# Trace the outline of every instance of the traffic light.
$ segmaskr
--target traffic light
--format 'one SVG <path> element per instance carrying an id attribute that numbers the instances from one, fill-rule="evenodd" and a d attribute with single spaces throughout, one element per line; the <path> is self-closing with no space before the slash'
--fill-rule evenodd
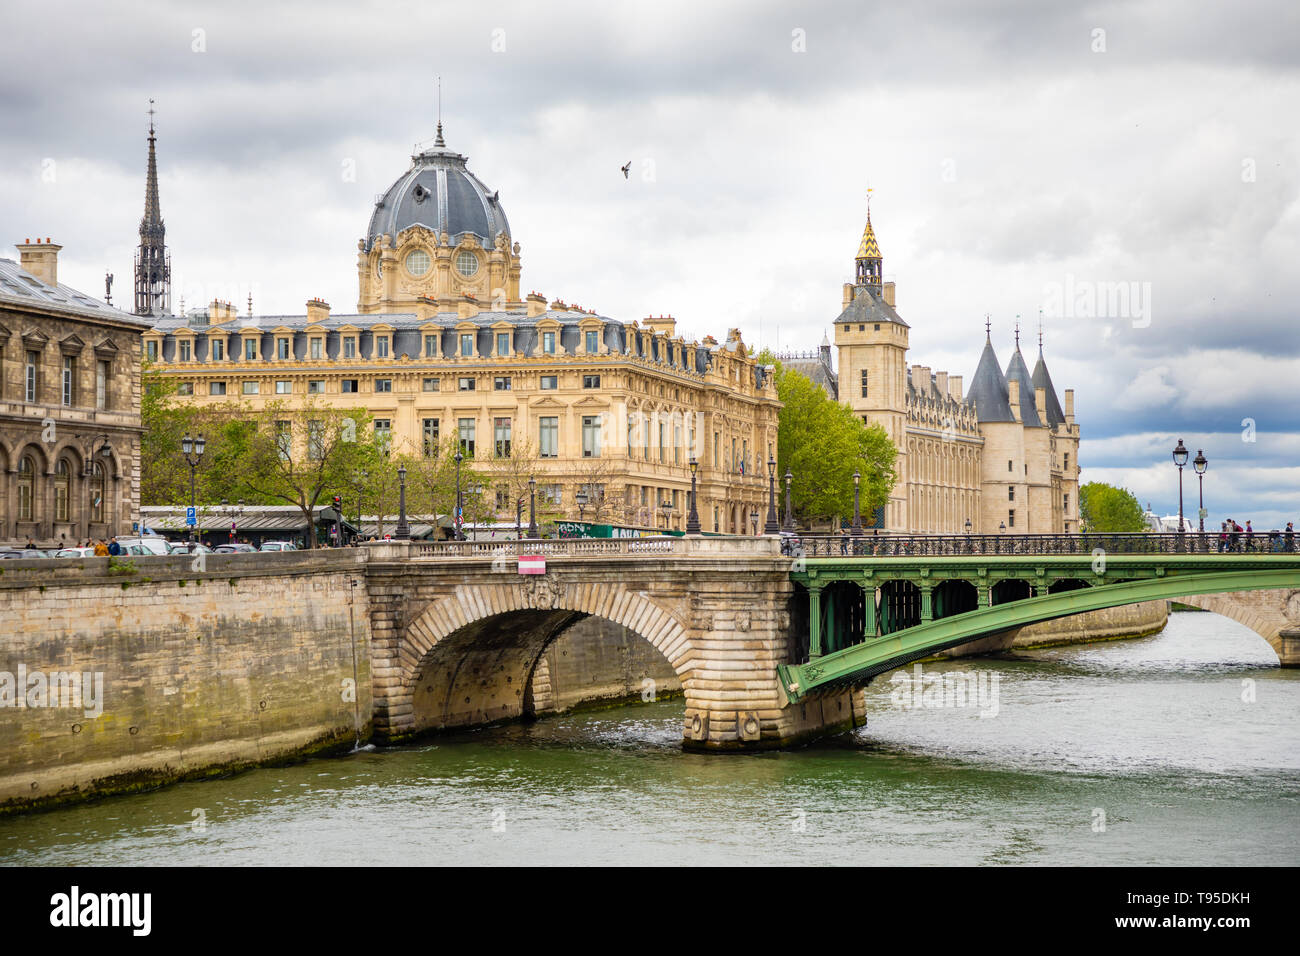
<path id="1" fill-rule="evenodd" d="M 332 505 L 335 512 L 341 516 L 341 495 L 334 495 L 332 499 Z"/>

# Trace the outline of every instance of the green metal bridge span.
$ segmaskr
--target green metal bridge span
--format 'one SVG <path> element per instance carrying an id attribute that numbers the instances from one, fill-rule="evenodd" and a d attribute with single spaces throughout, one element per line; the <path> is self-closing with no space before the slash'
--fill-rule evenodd
<path id="1" fill-rule="evenodd" d="M 1090 611 L 1153 600 L 1260 591 L 1283 591 L 1275 619 L 1284 621 L 1282 607 L 1294 614 L 1297 599 L 1286 602 L 1286 589 L 1300 589 L 1300 553 L 1165 553 L 1110 554 L 1085 552 L 1070 554 L 972 554 L 824 557 L 797 557 L 791 577 L 797 586 L 791 626 L 808 634 L 806 661 L 778 666 L 781 684 L 791 704 L 817 691 L 868 684 L 874 676 L 946 649 L 1026 625 Z M 1294 632 L 1284 654 L 1278 629 L 1270 641 L 1285 666 L 1296 666 L 1291 647 L 1300 640 L 1300 621 L 1287 620 Z"/>

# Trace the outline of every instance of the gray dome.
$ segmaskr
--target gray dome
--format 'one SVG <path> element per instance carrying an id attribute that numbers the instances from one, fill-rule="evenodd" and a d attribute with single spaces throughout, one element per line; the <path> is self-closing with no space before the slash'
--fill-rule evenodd
<path id="1" fill-rule="evenodd" d="M 446 232 L 453 243 L 466 233 L 475 235 L 483 246 L 492 248 L 499 233 L 509 234 L 509 226 L 503 208 L 493 192 L 466 168 L 467 157 L 442 146 L 440 130 L 438 144 L 413 155 L 411 168 L 394 183 L 377 202 L 365 235 L 364 248 L 368 252 L 382 235 L 388 234 L 394 241 L 399 233 L 414 225 L 422 225 L 439 235 Z"/>

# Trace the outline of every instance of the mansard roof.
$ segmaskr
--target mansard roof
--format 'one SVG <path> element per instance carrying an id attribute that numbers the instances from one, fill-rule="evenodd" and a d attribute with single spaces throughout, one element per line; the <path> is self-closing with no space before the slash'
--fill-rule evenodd
<path id="1" fill-rule="evenodd" d="M 154 318 L 136 316 L 118 309 L 61 283 L 51 286 L 27 272 L 14 260 L 0 257 L 0 304 L 21 307 L 25 306 L 58 311 L 147 327 L 153 324 Z"/>
<path id="2" fill-rule="evenodd" d="M 889 304 L 869 287 L 864 285 L 855 287 L 854 296 L 848 307 L 844 309 L 836 321 L 842 323 L 867 323 L 888 322 L 907 328 L 907 324 Z"/>
<path id="3" fill-rule="evenodd" d="M 1045 362 L 1040 345 L 1040 352 L 1032 376 L 1032 382 L 1035 388 L 1041 387 L 1046 390 L 1046 407 L 1048 424 L 1053 427 L 1065 424 L 1065 418 L 1052 381 Z"/>
<path id="4" fill-rule="evenodd" d="M 990 340 L 986 339 L 986 344 L 966 396 L 967 403 L 976 405 L 977 422 L 1014 422 L 1009 403 L 1009 388 Z"/>

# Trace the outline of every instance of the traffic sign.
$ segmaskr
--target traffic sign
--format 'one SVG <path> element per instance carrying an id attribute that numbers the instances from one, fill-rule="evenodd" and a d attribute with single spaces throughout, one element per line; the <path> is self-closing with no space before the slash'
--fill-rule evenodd
<path id="1" fill-rule="evenodd" d="M 545 555 L 520 555 L 518 558 L 518 574 L 546 574 Z"/>
<path id="2" fill-rule="evenodd" d="M 196 507 L 186 507 L 186 526 L 194 526 L 197 524 L 196 517 Z"/>

